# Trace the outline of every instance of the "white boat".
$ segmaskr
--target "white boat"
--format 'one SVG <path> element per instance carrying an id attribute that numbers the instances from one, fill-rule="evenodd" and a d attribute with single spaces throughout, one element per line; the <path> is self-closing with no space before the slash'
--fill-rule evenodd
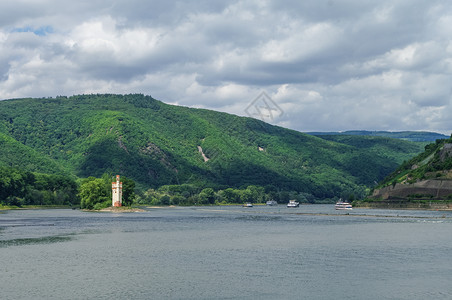
<path id="1" fill-rule="evenodd" d="M 273 206 L 278 205 L 277 201 L 273 200 L 270 200 L 266 202 L 266 205 L 269 206 Z"/>
<path id="2" fill-rule="evenodd" d="M 338 210 L 352 210 L 352 205 L 350 203 L 346 202 L 345 203 L 342 199 L 338 199 L 340 200 L 335 204 L 335 209 Z"/>
<path id="3" fill-rule="evenodd" d="M 289 204 L 288 202 L 287 207 L 291 208 L 294 207 L 292 208 L 296 207 L 299 207 L 299 202 L 297 202 L 294 200 L 289 200 Z"/>
<path id="4" fill-rule="evenodd" d="M 242 205 L 244 206 L 242 207 L 253 207 L 253 204 L 251 203 L 247 203 Z"/>

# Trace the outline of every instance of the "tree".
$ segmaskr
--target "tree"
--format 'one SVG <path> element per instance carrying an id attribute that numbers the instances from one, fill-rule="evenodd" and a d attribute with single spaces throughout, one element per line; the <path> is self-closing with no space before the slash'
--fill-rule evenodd
<path id="1" fill-rule="evenodd" d="M 223 201 L 227 203 L 238 203 L 238 200 L 239 196 L 235 190 L 231 188 L 226 188 L 228 189 L 222 190 L 219 193 L 219 194 L 222 200 Z"/>
<path id="2" fill-rule="evenodd" d="M 123 189 L 121 190 L 123 191 L 122 198 L 123 205 L 131 206 L 130 205 L 134 202 L 136 196 L 135 195 L 135 183 L 133 180 L 126 177 L 121 177 L 122 185 Z"/>
<path id="3" fill-rule="evenodd" d="M 247 202 L 260 203 L 264 202 L 265 195 L 265 191 L 263 187 L 259 187 L 254 185 L 250 185 L 245 190 L 249 195 L 251 199 L 246 201 Z"/>
<path id="4" fill-rule="evenodd" d="M 243 203 L 248 203 L 248 202 L 252 203 L 254 199 L 253 198 L 253 193 L 251 189 L 240 190 L 240 198 Z"/>
<path id="5" fill-rule="evenodd" d="M 79 194 L 81 201 L 81 208 L 92 209 L 98 204 L 102 203 L 108 205 L 107 202 L 111 201 L 111 192 L 109 195 L 108 191 L 111 189 L 106 190 L 105 181 L 99 178 L 90 177 L 82 183 L 80 187 Z"/>
<path id="6" fill-rule="evenodd" d="M 25 203 L 23 197 L 25 197 L 28 192 L 30 186 L 35 179 L 33 173 L 27 172 L 13 168 L 1 167 L 0 170 L 0 203 L 3 203 L 7 205 L 15 205 L 20 206 Z"/>
<path id="7" fill-rule="evenodd" d="M 160 203 L 163 205 L 169 205 L 170 203 L 171 198 L 167 195 L 163 195 L 160 199 Z"/>
<path id="8" fill-rule="evenodd" d="M 199 194 L 199 199 L 201 204 L 213 204 L 215 201 L 215 193 L 213 189 L 211 188 L 204 188 Z"/>

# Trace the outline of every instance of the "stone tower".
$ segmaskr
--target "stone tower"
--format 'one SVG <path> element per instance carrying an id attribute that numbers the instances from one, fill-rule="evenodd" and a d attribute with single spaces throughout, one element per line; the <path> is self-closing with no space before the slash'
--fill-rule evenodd
<path id="1" fill-rule="evenodd" d="M 117 207 L 123 206 L 122 205 L 122 182 L 120 182 L 120 176 L 118 175 L 116 175 L 116 182 L 112 182 L 112 206 Z"/>

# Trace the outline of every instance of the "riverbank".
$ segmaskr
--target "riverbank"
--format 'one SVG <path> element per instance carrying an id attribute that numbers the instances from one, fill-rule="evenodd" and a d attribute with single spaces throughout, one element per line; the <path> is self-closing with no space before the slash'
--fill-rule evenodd
<path id="1" fill-rule="evenodd" d="M 66 205 L 44 205 L 40 206 L 38 205 L 25 205 L 21 207 L 15 206 L 8 206 L 0 205 L 0 211 L 13 210 L 28 210 L 51 209 L 81 209 L 78 207 Z M 110 207 L 99 210 L 92 210 L 84 209 L 81 211 L 96 212 L 141 212 L 146 210 L 136 207 L 123 206 L 121 207 Z"/>
<path id="2" fill-rule="evenodd" d="M 437 210 L 452 211 L 452 203 L 448 202 L 428 201 L 429 200 L 423 201 L 398 201 L 392 200 L 390 201 L 376 201 L 354 202 L 353 205 L 354 208 L 383 209 L 392 209 L 397 210 L 395 209 L 418 210 Z"/>
<path id="3" fill-rule="evenodd" d="M 42 209 L 69 209 L 74 208 L 73 206 L 65 205 L 25 205 L 20 207 L 18 206 L 10 206 L 0 205 L 0 211 L 5 210 L 23 210 Z"/>
<path id="4" fill-rule="evenodd" d="M 379 201 L 365 202 L 360 201 L 353 203 L 353 208 L 360 209 L 377 209 L 400 210 L 413 210 L 436 211 L 452 211 L 452 203 L 446 202 L 448 203 L 412 202 L 408 203 L 404 201 L 397 202 L 395 201 Z M 66 205 L 28 205 L 20 207 L 16 206 L 6 206 L 0 205 L 0 211 L 15 210 L 28 210 L 51 209 L 80 209 L 77 207 Z M 121 206 L 123 207 L 110 207 L 99 210 L 93 210 L 83 209 L 83 211 L 90 212 L 113 212 L 117 213 L 128 212 L 143 212 L 147 210 L 137 207 Z M 172 208 L 185 207 L 172 205 L 166 206 L 147 206 L 143 206 L 148 209 L 168 208 Z M 242 206 L 242 204 L 231 204 L 225 205 L 221 204 L 219 205 L 209 205 L 212 206 Z M 311 206 L 316 204 L 303 204 L 303 206 Z M 265 204 L 254 204 L 257 206 L 265 206 Z"/>

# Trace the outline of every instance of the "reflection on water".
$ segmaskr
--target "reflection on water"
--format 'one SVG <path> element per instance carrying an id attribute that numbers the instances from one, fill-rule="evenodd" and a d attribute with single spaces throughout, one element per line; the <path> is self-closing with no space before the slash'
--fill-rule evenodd
<path id="1" fill-rule="evenodd" d="M 18 239 L 4 240 L 0 240 L 0 248 L 14 246 L 18 246 L 30 244 L 45 244 L 61 242 L 69 241 L 72 238 L 68 236 L 47 236 L 49 237 L 33 238 L 24 238 Z"/>
<path id="2" fill-rule="evenodd" d="M 2 269 L 0 284 L 1 299 L 265 299 L 452 299 L 452 290 L 449 280 L 452 275 L 452 265 L 448 258 L 452 248 L 452 213 L 431 211 L 394 211 L 358 209 L 348 212 L 337 212 L 329 205 L 314 205 L 297 208 L 256 206 L 252 208 L 230 207 L 158 208 L 136 213 L 91 213 L 69 210 L 45 210 L 9 211 L 0 215 L 0 258 Z"/>

